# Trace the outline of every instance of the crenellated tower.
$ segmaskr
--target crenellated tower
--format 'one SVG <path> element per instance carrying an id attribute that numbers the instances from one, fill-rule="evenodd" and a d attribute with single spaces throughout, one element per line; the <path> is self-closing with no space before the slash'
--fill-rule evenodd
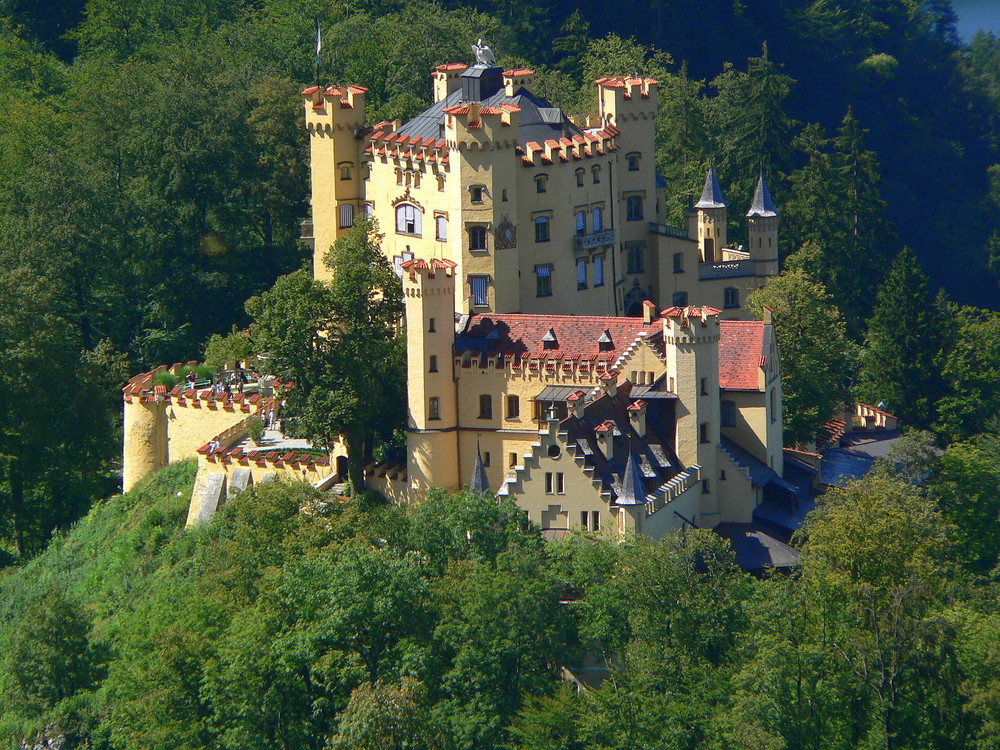
<path id="1" fill-rule="evenodd" d="M 314 277 L 322 280 L 329 279 L 331 274 L 323 262 L 323 257 L 337 239 L 353 227 L 355 214 L 362 210 L 364 176 L 362 170 L 359 134 L 364 127 L 365 111 L 364 99 L 367 88 L 356 86 L 322 88 L 314 85 L 302 92 L 305 110 L 305 122 L 310 142 L 313 237 L 313 263 Z"/>
<path id="2" fill-rule="evenodd" d="M 408 402 L 407 473 L 411 489 L 423 494 L 432 487 L 455 489 L 460 485 L 458 435 L 459 414 L 455 381 L 453 349 L 455 329 L 454 301 L 456 281 L 456 265 L 453 261 L 412 259 L 403 263 L 403 286 L 407 326 L 407 374 Z"/>

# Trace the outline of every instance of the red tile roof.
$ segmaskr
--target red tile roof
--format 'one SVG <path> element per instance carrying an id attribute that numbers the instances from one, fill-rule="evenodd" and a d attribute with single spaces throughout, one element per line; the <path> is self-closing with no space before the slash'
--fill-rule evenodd
<path id="1" fill-rule="evenodd" d="M 457 350 L 480 351 L 468 338 L 484 338 L 496 329 L 499 338 L 487 340 L 489 355 L 519 358 L 590 360 L 614 362 L 625 348 L 634 341 L 640 332 L 653 332 L 661 329 L 662 323 L 658 320 L 646 324 L 642 318 L 571 315 L 504 314 L 500 315 L 471 315 L 464 332 L 456 341 Z M 553 348 L 545 348 L 542 339 L 550 329 L 554 331 L 556 341 Z M 608 330 L 611 338 L 611 347 L 602 350 L 597 340 Z"/>
<path id="2" fill-rule="evenodd" d="M 518 68 L 516 69 L 503 71 L 503 75 L 507 77 L 521 77 L 533 75 L 536 72 L 532 69 L 522 68 Z"/>
<path id="3" fill-rule="evenodd" d="M 719 384 L 722 389 L 733 390 L 758 390 L 759 368 L 764 364 L 765 324 L 761 321 L 724 320 L 719 322 L 720 330 L 719 357 Z"/>

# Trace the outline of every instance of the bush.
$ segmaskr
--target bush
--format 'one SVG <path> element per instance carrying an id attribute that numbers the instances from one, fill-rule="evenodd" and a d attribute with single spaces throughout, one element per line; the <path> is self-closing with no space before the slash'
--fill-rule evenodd
<path id="1" fill-rule="evenodd" d="M 259 444 L 264 434 L 266 424 L 263 418 L 259 416 L 251 416 L 247 422 L 247 431 L 251 439 L 255 444 Z"/>

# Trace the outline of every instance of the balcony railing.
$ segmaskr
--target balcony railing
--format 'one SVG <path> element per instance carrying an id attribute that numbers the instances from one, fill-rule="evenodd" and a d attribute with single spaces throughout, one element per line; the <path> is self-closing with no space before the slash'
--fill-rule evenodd
<path id="1" fill-rule="evenodd" d="M 577 235 L 574 238 L 574 250 L 587 250 L 614 244 L 616 237 L 614 229 L 605 229 L 587 234 Z"/>
<path id="2" fill-rule="evenodd" d="M 688 233 L 685 229 L 657 223 L 650 223 L 649 227 L 651 233 L 656 234 L 684 239 L 690 239 Z"/>
<path id="3" fill-rule="evenodd" d="M 699 280 L 709 279 L 748 276 L 754 275 L 754 262 L 751 260 L 738 260 L 736 261 L 727 261 L 704 263 L 699 263 Z"/>

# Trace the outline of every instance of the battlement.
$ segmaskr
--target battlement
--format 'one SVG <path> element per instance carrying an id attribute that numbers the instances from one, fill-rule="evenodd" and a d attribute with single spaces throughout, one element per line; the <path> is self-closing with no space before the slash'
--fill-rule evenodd
<path id="1" fill-rule="evenodd" d="M 304 89 L 301 93 L 305 104 L 306 127 L 311 133 L 322 130 L 362 127 L 365 115 L 364 99 L 367 91 L 365 87 L 349 85 L 345 87 L 330 86 L 324 89 L 318 85 Z"/>
<path id="2" fill-rule="evenodd" d="M 517 147 L 521 108 L 514 104 L 504 102 L 498 106 L 486 106 L 476 102 L 469 102 L 446 108 L 442 111 L 445 116 L 445 136 L 449 146 L 456 149 L 477 148 L 512 148 Z"/>
<path id="3" fill-rule="evenodd" d="M 514 96 L 521 87 L 529 90 L 534 81 L 535 71 L 531 69 L 523 68 L 509 70 L 503 71 L 503 79 L 506 95 L 510 97 Z"/>
<path id="4" fill-rule="evenodd" d="M 516 151 L 521 157 L 522 165 L 526 167 L 549 165 L 595 158 L 606 155 L 619 149 L 616 138 L 621 132 L 611 125 L 595 131 L 588 131 L 582 135 L 576 135 L 559 139 L 548 139 L 542 144 L 531 140 L 522 148 L 517 146 Z"/>
<path id="5" fill-rule="evenodd" d="M 445 165 L 449 163 L 448 147 L 445 140 L 431 137 L 412 137 L 405 134 L 401 135 L 397 133 L 397 123 L 385 122 L 376 124 L 367 138 L 367 143 L 363 151 L 364 155 L 397 161 L 424 163 L 432 165 Z"/>
<path id="6" fill-rule="evenodd" d="M 599 93 L 600 114 L 613 124 L 618 125 L 626 121 L 642 119 L 646 120 L 655 119 L 658 99 L 658 83 L 655 79 L 620 76 L 601 78 L 596 81 Z"/>

